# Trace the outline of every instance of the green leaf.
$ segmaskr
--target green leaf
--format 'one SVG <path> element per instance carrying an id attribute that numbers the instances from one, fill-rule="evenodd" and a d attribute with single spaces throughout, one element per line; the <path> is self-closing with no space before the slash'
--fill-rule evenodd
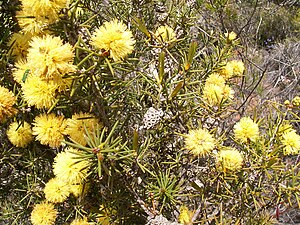
<path id="1" fill-rule="evenodd" d="M 138 17 L 133 17 L 133 21 L 134 23 L 141 32 L 143 32 L 146 36 L 150 38 L 151 36 L 146 26 L 145 25 L 144 20 L 142 19 L 136 18 Z"/>
<path id="2" fill-rule="evenodd" d="M 159 70 L 158 79 L 157 81 L 159 85 L 161 84 L 164 76 L 164 67 L 165 53 L 166 52 L 162 51 L 159 56 Z"/>
<path id="3" fill-rule="evenodd" d="M 180 81 L 176 86 L 172 93 L 170 94 L 169 99 L 171 99 L 176 96 L 181 89 L 184 85 L 184 81 Z"/>
<path id="4" fill-rule="evenodd" d="M 186 62 L 184 62 L 184 67 L 185 71 L 188 71 L 190 68 L 194 57 L 196 52 L 197 46 L 197 42 L 195 41 L 193 41 L 190 43 L 188 56 Z"/>

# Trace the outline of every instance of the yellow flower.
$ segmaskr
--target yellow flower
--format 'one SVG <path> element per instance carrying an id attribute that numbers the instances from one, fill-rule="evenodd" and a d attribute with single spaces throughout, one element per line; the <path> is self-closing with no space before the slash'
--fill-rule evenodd
<path id="1" fill-rule="evenodd" d="M 299 96 L 295 96 L 292 100 L 292 104 L 295 106 L 300 106 L 300 97 Z"/>
<path id="2" fill-rule="evenodd" d="M 192 154 L 201 156 L 202 157 L 207 155 L 212 151 L 215 146 L 216 141 L 212 135 L 206 130 L 200 128 L 196 130 L 190 130 L 188 134 L 186 135 L 185 139 L 185 143 L 186 147 Z"/>
<path id="3" fill-rule="evenodd" d="M 282 135 L 282 139 L 281 141 L 284 146 L 284 147 L 283 151 L 284 155 L 292 155 L 299 154 L 300 150 L 300 135 L 297 134 L 295 130 L 293 130 L 288 132 L 287 132 Z"/>
<path id="4" fill-rule="evenodd" d="M 184 225 L 191 225 L 192 223 L 193 212 L 190 211 L 186 206 L 182 205 L 180 208 L 180 214 L 178 218 L 179 223 L 180 223 Z"/>
<path id="5" fill-rule="evenodd" d="M 72 64 L 74 57 L 73 49 L 71 45 L 67 43 L 63 44 L 62 40 L 58 37 L 54 37 L 49 35 L 46 35 L 42 37 L 33 37 L 29 47 L 28 52 L 27 58 L 29 67 L 34 75 L 53 80 L 55 82 L 57 80 L 61 80 L 62 76 L 76 71 L 76 66 Z"/>
<path id="6" fill-rule="evenodd" d="M 5 121 L 8 118 L 14 116 L 17 112 L 17 108 L 16 110 L 13 106 L 16 102 L 16 98 L 13 93 L 4 87 L 0 86 L 0 123 Z"/>
<path id="7" fill-rule="evenodd" d="M 27 61 L 21 59 L 21 60 L 18 61 L 15 66 L 16 68 L 14 69 L 12 74 L 15 81 L 20 84 L 23 82 L 22 79 L 25 78 L 24 75 L 26 73 L 28 74 L 26 78 L 26 80 L 28 76 L 32 74 L 29 68 L 29 64 L 28 66 Z"/>
<path id="8" fill-rule="evenodd" d="M 70 225 L 90 225 L 95 223 L 90 223 L 88 222 L 86 217 L 85 217 L 81 219 L 76 219 L 72 221 Z"/>
<path id="9" fill-rule="evenodd" d="M 221 170 L 225 172 L 231 171 L 235 171 L 239 170 L 242 166 L 243 162 L 243 158 L 241 153 L 238 150 L 234 149 L 225 149 L 227 150 L 222 150 L 218 153 L 216 161 L 217 161 L 217 165 L 219 168 Z"/>
<path id="10" fill-rule="evenodd" d="M 133 38 L 132 32 L 127 29 L 126 25 L 119 21 L 115 19 L 115 20 L 109 22 L 105 22 L 100 28 L 96 29 L 92 36 L 92 45 L 101 50 L 101 51 L 105 51 L 109 52 L 110 56 L 114 61 L 118 61 L 123 59 L 129 54 L 133 52 L 135 41 Z"/>
<path id="11" fill-rule="evenodd" d="M 71 184 L 70 187 L 70 192 L 76 197 L 78 197 L 86 194 L 88 189 L 89 189 L 89 184 L 87 183 L 81 182 L 83 183 L 75 184 Z"/>
<path id="12" fill-rule="evenodd" d="M 228 79 L 234 76 L 241 76 L 243 73 L 245 69 L 244 63 L 240 60 L 233 60 L 229 62 L 218 72 L 226 79 Z"/>
<path id="13" fill-rule="evenodd" d="M 42 114 L 44 115 L 37 116 L 34 121 L 33 134 L 37 135 L 36 140 L 40 140 L 41 144 L 48 145 L 51 147 L 59 147 L 64 139 L 64 138 L 63 134 L 66 127 L 65 121 L 63 117 L 64 116 L 56 116 L 53 114 Z"/>
<path id="14" fill-rule="evenodd" d="M 32 76 L 27 77 L 25 83 L 22 85 L 23 97 L 27 102 L 29 106 L 35 106 L 39 109 L 46 108 L 50 108 L 54 103 L 56 99 L 56 91 L 58 87 L 57 85 L 52 82 L 47 82 L 42 79 L 42 78 L 35 76 L 30 75 Z"/>
<path id="15" fill-rule="evenodd" d="M 236 76 L 241 76 L 243 73 L 245 69 L 244 63 L 240 60 L 233 60 L 229 62 L 226 64 L 230 64 L 233 69 L 233 75 Z"/>
<path id="16" fill-rule="evenodd" d="M 239 122 L 234 125 L 234 130 L 235 138 L 239 140 L 243 143 L 248 143 L 251 139 L 251 141 L 255 141 L 259 136 L 259 129 L 258 124 L 253 121 L 250 117 L 243 117 Z"/>
<path id="17" fill-rule="evenodd" d="M 287 133 L 293 131 L 294 131 L 294 130 L 291 124 L 287 123 L 284 123 L 280 125 L 278 129 L 278 134 L 281 135 L 285 133 Z"/>
<path id="18" fill-rule="evenodd" d="M 31 214 L 31 221 L 33 225 L 52 225 L 54 224 L 58 213 L 55 209 L 53 204 L 44 202 L 44 203 L 39 204 L 35 205 L 35 206 Z"/>
<path id="19" fill-rule="evenodd" d="M 230 41 L 230 42 L 236 39 L 237 36 L 235 32 L 231 31 L 230 33 L 226 33 L 228 32 L 224 33 L 224 34 L 228 41 Z"/>
<path id="20" fill-rule="evenodd" d="M 37 35 L 46 33 L 46 30 L 49 24 L 53 23 L 53 21 L 50 21 L 49 18 L 45 17 L 36 17 L 32 16 L 32 11 L 31 9 L 23 8 L 22 10 L 17 12 L 18 23 L 24 33 L 28 33 L 30 35 Z"/>
<path id="21" fill-rule="evenodd" d="M 57 178 L 51 178 L 46 184 L 44 190 L 46 200 L 53 203 L 60 203 L 65 201 L 68 197 L 70 193 L 70 186 L 65 182 Z"/>
<path id="22" fill-rule="evenodd" d="M 229 86 L 224 84 L 225 85 L 206 84 L 205 85 L 203 91 L 203 98 L 209 105 L 214 106 L 218 105 L 222 102 L 233 99 L 234 92 Z"/>
<path id="23" fill-rule="evenodd" d="M 28 51 L 27 52 L 29 45 L 29 41 L 31 40 L 32 36 L 30 33 L 14 33 L 9 43 L 7 44 L 10 46 L 12 46 L 11 51 L 11 55 L 17 58 L 16 59 L 16 60 L 25 59 Z"/>
<path id="24" fill-rule="evenodd" d="M 84 146 L 87 144 L 85 137 L 86 135 L 86 129 L 90 134 L 95 128 L 100 129 L 98 121 L 94 116 L 88 113 L 84 113 L 80 112 L 80 113 L 72 115 L 72 118 L 67 120 L 67 127 L 65 131 L 65 134 L 70 136 L 70 138 L 74 140 L 76 142 Z"/>
<path id="25" fill-rule="evenodd" d="M 19 124 L 18 122 L 15 122 L 11 123 L 7 131 L 7 136 L 11 143 L 17 147 L 21 147 L 23 148 L 27 146 L 33 139 L 33 137 L 31 127 L 27 122 L 23 122 Z"/>
<path id="26" fill-rule="evenodd" d="M 30 11 L 32 16 L 39 18 L 40 17 L 47 17 L 51 22 L 52 23 L 56 21 L 59 17 L 58 13 L 62 8 L 66 7 L 67 0 L 24 0 L 22 1 L 23 9 L 26 9 Z"/>
<path id="27" fill-rule="evenodd" d="M 170 27 L 166 25 L 167 26 L 162 26 L 158 27 L 156 32 L 155 33 L 156 36 L 160 41 L 165 42 L 171 42 L 176 40 L 176 35 L 173 29 Z"/>
<path id="28" fill-rule="evenodd" d="M 223 86 L 225 85 L 225 81 L 224 77 L 223 77 L 218 73 L 213 73 L 211 74 L 210 74 L 208 78 L 206 80 L 205 84 L 208 85 L 214 85 Z"/>
<path id="29" fill-rule="evenodd" d="M 87 174 L 90 164 L 90 162 L 85 159 L 82 159 L 78 158 L 81 153 L 82 155 L 82 152 L 78 150 L 72 148 L 68 148 L 68 149 L 60 153 L 58 153 L 54 160 L 53 169 L 54 174 L 60 179 L 71 184 L 77 184 L 82 183 L 85 178 L 86 178 Z"/>

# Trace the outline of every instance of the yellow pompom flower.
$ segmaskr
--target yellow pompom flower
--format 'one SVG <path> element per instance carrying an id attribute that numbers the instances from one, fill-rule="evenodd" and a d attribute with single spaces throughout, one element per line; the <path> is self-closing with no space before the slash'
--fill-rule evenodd
<path id="1" fill-rule="evenodd" d="M 223 86 L 225 85 L 225 81 L 224 77 L 223 77 L 218 73 L 213 73 L 211 74 L 210 74 L 208 78 L 206 80 L 205 84 L 208 85 L 214 85 Z"/>
<path id="2" fill-rule="evenodd" d="M 206 84 L 205 85 L 203 91 L 203 96 L 202 96 L 205 102 L 207 102 L 209 105 L 214 106 L 218 105 L 222 102 L 233 99 L 234 93 L 234 92 L 229 86 L 224 84 L 225 85 Z"/>
<path id="3" fill-rule="evenodd" d="M 7 134 L 8 138 L 13 145 L 17 147 L 21 147 L 23 148 L 27 146 L 33 139 L 33 137 L 31 127 L 27 122 L 17 123 L 19 122 L 15 122 L 11 123 L 7 131 Z"/>
<path id="4" fill-rule="evenodd" d="M 31 40 L 32 36 L 30 33 L 14 33 L 9 43 L 7 44 L 10 46 L 12 46 L 11 51 L 11 55 L 15 57 L 17 61 L 21 59 L 25 59 L 28 51 L 27 52 L 29 45 L 29 41 Z"/>
<path id="5" fill-rule="evenodd" d="M 22 86 L 23 96 L 24 100 L 27 101 L 28 105 L 31 106 L 36 106 L 38 109 L 49 108 L 53 105 L 56 99 L 56 91 L 58 87 L 57 85 L 52 82 L 49 81 L 47 82 L 40 77 L 36 76 L 31 76 L 27 77 L 25 82 Z"/>
<path id="6" fill-rule="evenodd" d="M 247 143 L 250 141 L 254 141 L 258 139 L 259 135 L 259 129 L 258 124 L 253 121 L 250 117 L 243 117 L 239 122 L 234 125 L 234 132 L 235 138 L 239 140 L 243 143 Z"/>
<path id="7" fill-rule="evenodd" d="M 236 76 L 241 76 L 243 73 L 245 69 L 244 63 L 240 60 L 233 60 L 229 62 L 226 64 L 230 64 L 233 69 L 233 75 Z"/>
<path id="8" fill-rule="evenodd" d="M 17 113 L 17 109 L 12 106 L 16 103 L 16 98 L 13 93 L 4 87 L 0 86 L 0 123 L 5 121 L 8 118 L 13 116 Z"/>
<path id="9" fill-rule="evenodd" d="M 278 129 L 278 134 L 281 135 L 285 133 L 287 133 L 293 131 L 294 131 L 294 130 L 291 124 L 287 123 L 284 123 L 280 125 Z"/>
<path id="10" fill-rule="evenodd" d="M 299 154 L 300 150 L 300 135 L 297 134 L 295 130 L 293 130 L 288 132 L 287 132 L 282 135 L 282 137 L 281 141 L 284 146 L 284 147 L 283 151 L 284 155 L 292 155 Z"/>
<path id="11" fill-rule="evenodd" d="M 70 185 L 67 183 L 57 178 L 51 178 L 46 184 L 44 190 L 46 200 L 53 203 L 60 203 L 65 201 L 68 197 L 70 193 Z"/>
<path id="12" fill-rule="evenodd" d="M 86 217 L 85 217 L 81 219 L 79 219 L 79 218 L 72 221 L 70 225 L 91 225 L 95 223 L 89 223 Z"/>
<path id="13" fill-rule="evenodd" d="M 56 21 L 59 17 L 58 12 L 63 8 L 67 6 L 67 0 L 22 0 L 23 9 L 26 9 L 31 11 L 31 15 L 38 18 L 41 17 L 47 17 L 52 23 Z"/>
<path id="14" fill-rule="evenodd" d="M 185 141 L 186 149 L 187 149 L 193 154 L 197 156 L 203 157 L 207 155 L 214 149 L 216 142 L 215 138 L 206 130 L 200 128 L 195 130 L 190 130 L 188 134 L 185 137 Z"/>
<path id="15" fill-rule="evenodd" d="M 61 80 L 62 76 L 76 71 L 76 66 L 71 63 L 73 63 L 74 55 L 72 46 L 68 43 L 64 44 L 60 38 L 48 35 L 41 37 L 33 37 L 28 50 L 27 60 L 31 70 L 34 75 L 53 80 L 55 82 L 57 80 Z"/>
<path id="16" fill-rule="evenodd" d="M 36 140 L 40 141 L 41 144 L 48 145 L 51 147 L 59 147 L 64 139 L 63 133 L 64 133 L 66 126 L 66 124 L 63 116 L 57 116 L 53 114 L 43 114 L 41 115 L 36 117 L 34 120 L 33 134 L 36 135 Z"/>
<path id="17" fill-rule="evenodd" d="M 54 225 L 58 213 L 57 211 L 52 203 L 48 203 L 44 202 L 45 203 L 36 204 L 31 214 L 31 218 L 30 218 L 33 225 Z"/>
<path id="18" fill-rule="evenodd" d="M 229 34 L 228 32 L 224 33 L 224 34 L 227 39 L 227 40 L 231 42 L 237 38 L 237 34 L 235 32 L 231 31 Z"/>
<path id="19" fill-rule="evenodd" d="M 223 66 L 219 72 L 225 79 L 228 79 L 234 76 L 241 76 L 243 73 L 245 69 L 244 63 L 240 60 L 234 60 L 227 62 L 227 63 L 224 67 Z"/>
<path id="20" fill-rule="evenodd" d="M 135 41 L 133 38 L 132 31 L 128 30 L 125 24 L 115 19 L 115 20 L 109 22 L 105 22 L 100 28 L 96 29 L 92 36 L 91 41 L 92 39 L 92 45 L 99 49 L 103 51 L 109 52 L 110 57 L 115 61 L 123 60 L 128 54 L 131 54 L 134 48 Z"/>
<path id="21" fill-rule="evenodd" d="M 23 8 L 22 10 L 17 12 L 17 17 L 19 26 L 22 28 L 22 32 L 26 33 L 33 36 L 34 35 L 38 35 L 46 33 L 46 31 L 48 27 L 49 24 L 53 23 L 53 21 L 50 21 L 49 18 L 45 17 L 33 17 L 32 14 L 33 13 L 31 9 Z"/>
<path id="22" fill-rule="evenodd" d="M 70 187 L 70 193 L 74 195 L 76 197 L 78 197 L 86 194 L 88 189 L 89 189 L 89 184 L 87 183 L 81 183 L 77 184 L 71 184 Z"/>
<path id="23" fill-rule="evenodd" d="M 192 223 L 193 212 L 190 211 L 186 206 L 182 205 L 180 208 L 180 214 L 178 218 L 178 222 L 184 225 L 191 225 Z"/>
<path id="24" fill-rule="evenodd" d="M 26 72 L 27 74 L 26 80 L 28 76 L 32 74 L 29 68 L 29 64 L 28 66 L 27 61 L 21 59 L 21 60 L 18 61 L 15 65 L 16 68 L 13 71 L 12 76 L 13 74 L 13 79 L 18 83 L 20 84 L 24 82 L 22 80 L 25 78 L 24 75 Z"/>
<path id="25" fill-rule="evenodd" d="M 87 144 L 85 137 L 86 135 L 86 129 L 90 134 L 93 130 L 97 128 L 101 128 L 100 124 L 93 114 L 85 113 L 80 112 L 80 113 L 72 115 L 72 119 L 67 119 L 67 127 L 65 131 L 65 134 L 70 136 L 70 138 L 74 140 L 76 142 L 84 146 Z"/>
<path id="26" fill-rule="evenodd" d="M 299 96 L 295 96 L 292 100 L 292 104 L 295 106 L 300 106 L 300 97 Z"/>
<path id="27" fill-rule="evenodd" d="M 238 150 L 234 149 L 224 149 L 226 150 L 221 150 L 218 154 L 216 159 L 217 163 L 217 165 L 221 171 L 227 172 L 232 171 L 236 171 L 242 168 L 243 163 L 243 159 L 242 155 Z"/>
<path id="28" fill-rule="evenodd" d="M 156 37 L 162 42 L 171 42 L 176 40 L 176 35 L 173 29 L 170 27 L 166 25 L 167 26 L 162 26 L 158 27 L 155 33 Z"/>
<path id="29" fill-rule="evenodd" d="M 80 153 L 81 154 L 83 153 L 82 152 L 78 150 L 71 148 L 69 148 L 64 151 L 60 153 L 59 152 L 55 158 L 54 157 L 53 171 L 57 178 L 62 180 L 70 184 L 77 184 L 82 183 L 85 178 L 86 178 L 88 170 L 89 170 L 90 162 L 85 159 L 82 159 L 78 158 Z"/>

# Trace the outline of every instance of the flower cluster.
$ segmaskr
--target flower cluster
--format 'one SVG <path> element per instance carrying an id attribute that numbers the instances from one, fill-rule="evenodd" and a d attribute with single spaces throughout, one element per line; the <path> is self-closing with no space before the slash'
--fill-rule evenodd
<path id="1" fill-rule="evenodd" d="M 200 128 L 196 130 L 190 130 L 188 134 L 186 136 L 185 141 L 186 149 L 187 149 L 194 155 L 203 157 L 206 156 L 214 149 L 216 142 L 215 138 L 206 130 Z"/>
<path id="2" fill-rule="evenodd" d="M 176 35 L 173 29 L 170 27 L 166 25 L 167 26 L 162 26 L 158 27 L 155 33 L 156 38 L 161 42 L 165 42 L 167 43 L 174 42 L 176 39 Z"/>
<path id="3" fill-rule="evenodd" d="M 212 73 L 207 79 L 204 86 L 203 91 L 203 99 L 208 105 L 213 106 L 218 105 L 228 100 L 229 100 L 233 99 L 234 91 L 229 87 L 231 86 L 227 85 L 225 80 L 220 74 L 216 73 Z"/>
<path id="4" fill-rule="evenodd" d="M 51 203 L 44 202 L 36 205 L 35 206 L 31 214 L 31 218 L 30 218 L 33 225 L 52 225 L 54 224 L 58 213 L 53 204 Z"/>
<path id="5" fill-rule="evenodd" d="M 237 150 L 235 149 L 225 149 L 219 151 L 216 159 L 218 168 L 222 171 L 227 172 L 237 171 L 242 168 L 243 160 L 242 154 Z"/>
<path id="6" fill-rule="evenodd" d="M 59 14 L 61 10 L 67 6 L 68 0 L 55 0 L 51 1 L 47 0 L 21 0 L 21 10 L 17 12 L 18 24 L 22 28 L 20 32 L 14 33 L 9 44 L 12 48 L 11 55 L 14 56 L 18 60 L 26 58 L 29 42 L 34 36 L 40 36 L 51 33 L 47 30 L 50 24 L 56 23 L 59 19 Z"/>
<path id="7" fill-rule="evenodd" d="M 55 23 L 59 18 L 59 12 L 65 7 L 67 7 L 67 0 L 55 0 L 51 1 L 45 0 L 21 0 L 22 5 L 22 9 L 17 14 L 19 17 L 18 22 L 24 33 L 29 33 L 33 35 L 42 33 L 49 25 Z"/>
<path id="8" fill-rule="evenodd" d="M 7 136 L 11 143 L 17 147 L 21 147 L 23 148 L 27 146 L 33 139 L 33 137 L 31 127 L 29 123 L 25 122 L 20 123 L 16 122 L 12 122 L 14 123 L 11 123 L 7 131 Z"/>
<path id="9" fill-rule="evenodd" d="M 16 98 L 13 93 L 4 87 L 0 86 L 0 123 L 4 122 L 7 118 L 14 116 L 17 112 L 17 110 L 14 106 L 16 102 Z"/>
<path id="10" fill-rule="evenodd" d="M 106 22 L 99 28 L 94 31 L 92 38 L 92 45 L 101 50 L 104 56 L 107 52 L 111 58 L 115 61 L 123 60 L 128 54 L 132 53 L 134 47 L 135 41 L 133 38 L 132 32 L 128 30 L 125 24 L 117 20 L 113 20 L 109 22 Z"/>
<path id="11" fill-rule="evenodd" d="M 300 150 L 300 135 L 298 135 L 294 129 L 289 129 L 281 135 L 281 142 L 283 145 L 284 146 L 283 151 L 284 155 L 294 155 L 299 154 Z"/>
<path id="12" fill-rule="evenodd" d="M 70 184 L 79 184 L 83 182 L 87 175 L 88 171 L 90 165 L 88 161 L 80 159 L 80 151 L 72 148 L 68 148 L 68 149 L 60 153 L 55 157 L 53 167 L 53 171 L 56 177 Z"/>
<path id="13" fill-rule="evenodd" d="M 90 165 L 90 162 L 86 159 L 79 156 L 84 155 L 81 151 L 71 148 L 67 148 L 64 152 L 58 153 L 54 160 L 53 167 L 53 172 L 55 175 L 55 177 L 49 180 L 46 184 L 44 188 L 45 197 L 48 202 L 55 203 L 60 203 L 64 202 L 72 193 L 75 197 L 79 197 L 80 195 L 85 193 L 85 185 L 84 185 Z M 32 217 L 36 221 L 41 221 L 46 219 L 42 216 L 38 216 L 36 213 L 36 210 L 32 210 Z M 86 218 L 82 219 L 73 220 L 72 224 L 83 224 L 81 225 L 89 224 Z"/>
<path id="14" fill-rule="evenodd" d="M 259 129 L 258 124 L 253 121 L 250 117 L 243 117 L 236 125 L 235 123 L 234 130 L 235 138 L 239 140 L 243 143 L 249 143 L 250 141 L 254 141 L 258 139 L 259 135 Z"/>
<path id="15" fill-rule="evenodd" d="M 64 133 L 69 136 L 72 140 L 84 146 L 88 143 L 86 141 L 86 137 L 85 133 L 87 132 L 90 133 L 96 129 L 100 129 L 102 128 L 102 124 L 98 122 L 98 121 L 92 114 L 79 112 L 81 113 L 72 115 L 72 118 L 68 119 L 67 120 L 67 126 Z"/>
<path id="16" fill-rule="evenodd" d="M 23 61 L 17 64 L 17 68 L 14 73 L 14 77 L 16 81 L 21 83 L 24 98 L 28 103 L 29 106 L 35 106 L 40 109 L 43 108 L 50 108 L 54 103 L 56 101 L 57 93 L 66 90 L 70 84 L 71 80 L 64 77 L 67 75 L 76 71 L 76 66 L 73 65 L 74 52 L 70 44 L 63 44 L 62 40 L 58 37 L 55 37 L 48 35 L 41 37 L 34 37 L 30 43 L 30 47 L 28 51 L 26 63 Z M 25 78 L 21 78 L 27 71 L 29 75 Z"/>
<path id="17" fill-rule="evenodd" d="M 66 124 L 65 120 L 63 116 L 57 116 L 54 114 L 43 114 L 41 115 L 36 117 L 34 121 L 33 134 L 36 135 L 36 140 L 40 141 L 42 143 L 40 144 L 48 145 L 51 147 L 57 147 L 61 145 L 62 140 L 64 140 L 64 136 L 63 134 L 65 130 L 66 126 Z"/>
<path id="18" fill-rule="evenodd" d="M 73 220 L 70 225 L 91 225 L 95 223 L 89 223 L 86 217 L 85 217 L 81 219 L 80 218 Z"/>
<path id="19" fill-rule="evenodd" d="M 233 60 L 228 62 L 227 62 L 225 66 L 223 66 L 221 70 L 218 72 L 226 79 L 227 79 L 231 78 L 235 76 L 241 76 L 244 72 L 245 68 L 244 63 L 240 60 Z"/>

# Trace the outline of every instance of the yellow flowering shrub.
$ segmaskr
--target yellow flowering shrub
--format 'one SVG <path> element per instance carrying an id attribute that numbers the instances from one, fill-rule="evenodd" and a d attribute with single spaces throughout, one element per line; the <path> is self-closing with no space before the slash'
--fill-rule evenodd
<path id="1" fill-rule="evenodd" d="M 276 5 L 279 10 L 271 10 L 274 16 L 283 6 L 264 0 L 255 5 L 253 1 L 182 1 L 133 1 L 51 0 L 8 0 L 1 2 L 2 34 L 0 38 L 0 136 L 1 140 L 0 163 L 0 224 L 24 224 L 43 225 L 66 224 L 76 225 L 99 224 L 201 224 L 226 224 L 261 225 L 274 223 L 274 219 L 282 220 L 289 211 L 299 208 L 299 155 L 300 148 L 298 75 L 299 47 L 294 36 L 273 44 L 268 47 L 257 44 L 277 37 L 266 32 L 266 40 L 262 40 L 261 28 L 265 28 L 265 18 L 261 20 L 261 10 L 268 12 Z M 284 7 L 295 11 L 286 3 Z M 281 28 L 280 23 L 272 31 Z"/>

